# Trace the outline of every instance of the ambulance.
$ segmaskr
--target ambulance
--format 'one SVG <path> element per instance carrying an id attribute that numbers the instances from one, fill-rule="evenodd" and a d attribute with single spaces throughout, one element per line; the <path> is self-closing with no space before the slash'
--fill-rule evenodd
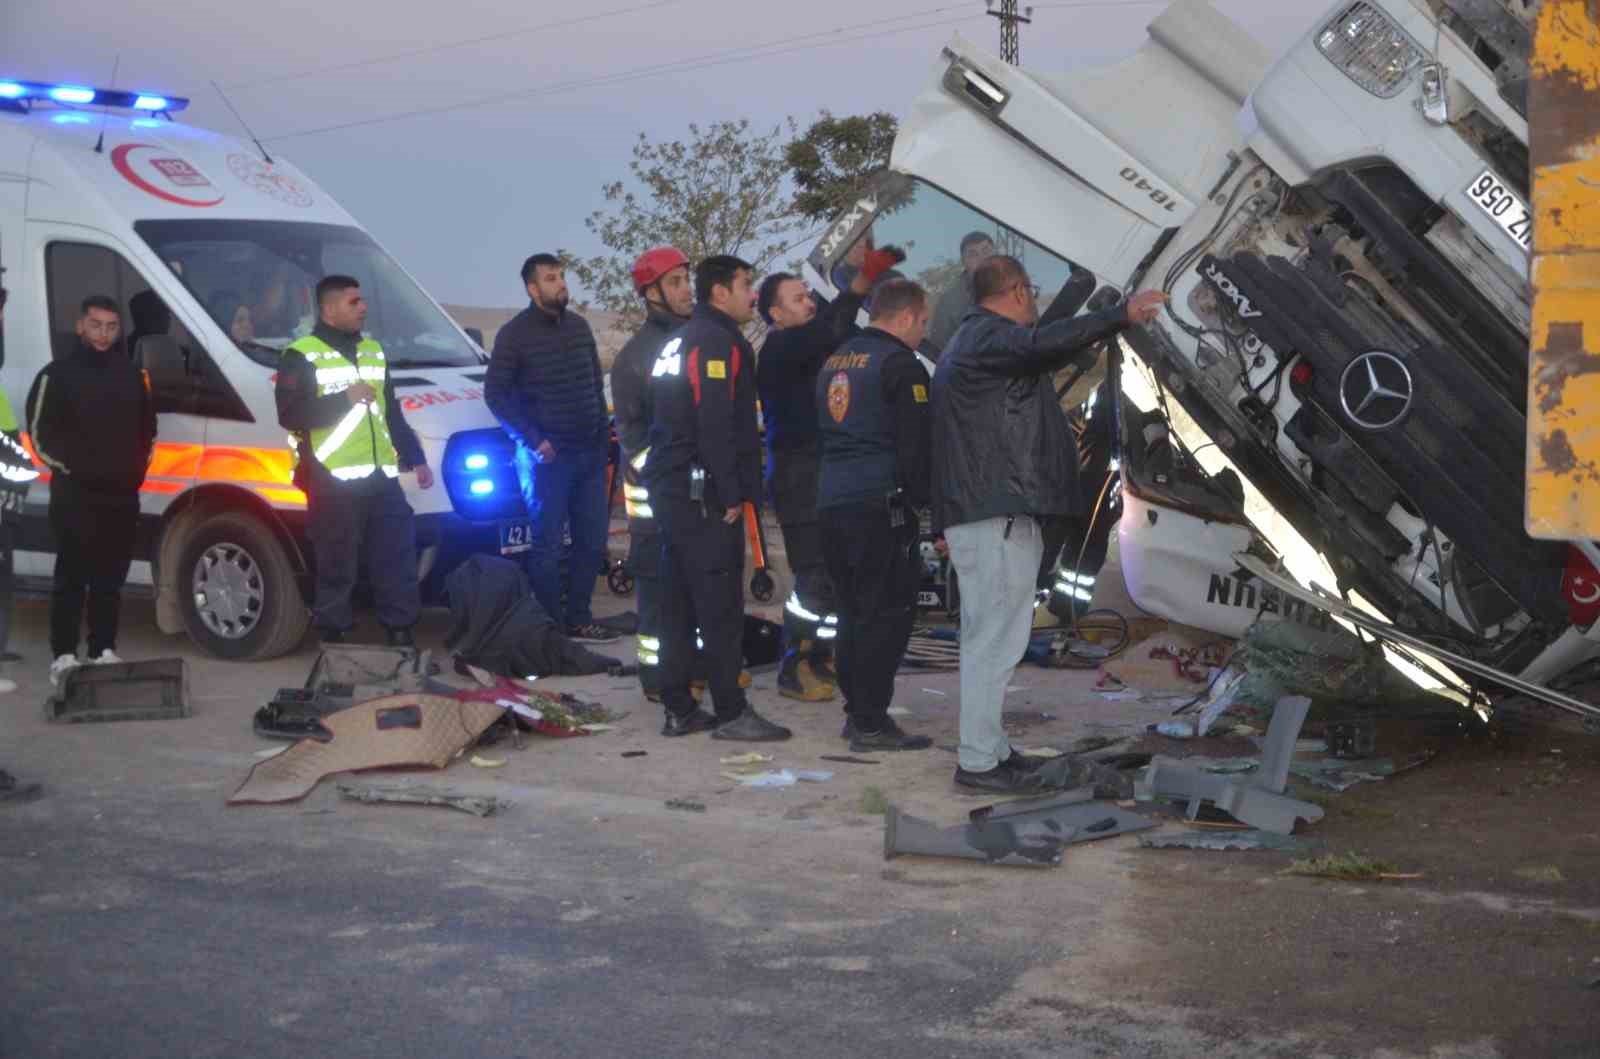
<path id="1" fill-rule="evenodd" d="M 313 566 L 305 535 L 306 497 L 294 484 L 291 442 L 277 421 L 273 383 L 283 349 L 314 325 L 313 289 L 321 276 L 337 272 L 358 278 L 369 307 L 366 329 L 385 348 L 397 394 L 439 481 L 422 491 L 408 472 L 401 479 L 417 519 L 424 600 L 438 600 L 444 575 L 472 552 L 525 550 L 529 530 L 511 459 L 513 448 L 483 401 L 486 359 L 481 349 L 351 215 L 290 162 L 254 144 L 177 122 L 188 100 L 166 95 L 0 78 L 0 264 L 10 296 L 3 323 L 0 381 L 18 412 L 36 375 L 51 358 L 71 353 L 79 305 L 87 295 L 111 296 L 123 312 L 122 351 L 147 371 L 158 410 L 158 439 L 142 494 L 140 528 L 130 585 L 153 589 L 161 631 L 186 634 L 208 655 L 235 660 L 269 659 L 294 649 L 307 631 Z M 47 515 L 50 481 L 45 473 L 28 496 L 15 562 L 22 582 L 49 576 L 54 560 Z"/>

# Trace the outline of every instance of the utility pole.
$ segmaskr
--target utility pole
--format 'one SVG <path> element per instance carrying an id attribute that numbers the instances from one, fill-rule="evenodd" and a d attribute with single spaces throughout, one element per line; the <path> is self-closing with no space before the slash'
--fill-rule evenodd
<path id="1" fill-rule="evenodd" d="M 1001 26 L 1001 40 L 1000 55 L 1002 60 L 1012 65 L 1018 65 L 1020 60 L 1019 47 L 1019 24 L 1031 24 L 1032 6 L 1025 8 L 1023 14 L 1018 14 L 1018 0 L 1000 0 L 999 10 L 994 9 L 995 0 L 987 0 L 988 14 L 998 19 Z"/>
<path id="2" fill-rule="evenodd" d="M 1020 65 L 1019 24 L 1031 24 L 1032 6 L 1026 7 L 1022 13 L 1018 14 L 1018 0 L 1000 0 L 999 10 L 995 10 L 995 0 L 987 0 L 988 14 L 998 19 L 1001 28 L 1000 45 L 1000 58 L 1012 66 Z M 1002 254 L 1019 258 L 1023 256 L 1024 246 L 1020 237 L 1008 227 L 1001 225 L 996 248 Z"/>

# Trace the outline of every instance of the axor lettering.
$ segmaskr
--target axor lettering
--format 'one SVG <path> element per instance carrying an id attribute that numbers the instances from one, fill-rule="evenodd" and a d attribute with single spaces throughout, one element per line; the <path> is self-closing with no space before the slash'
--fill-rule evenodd
<path id="1" fill-rule="evenodd" d="M 1220 292 L 1232 302 L 1240 318 L 1257 318 L 1262 315 L 1260 311 L 1255 309 L 1252 302 L 1216 264 L 1212 263 L 1207 268 L 1204 274 L 1206 278 L 1212 282 Z"/>

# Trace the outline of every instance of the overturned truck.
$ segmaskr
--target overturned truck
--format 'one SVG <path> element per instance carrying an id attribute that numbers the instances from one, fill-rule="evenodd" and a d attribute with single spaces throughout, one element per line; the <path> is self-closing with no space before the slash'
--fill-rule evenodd
<path id="1" fill-rule="evenodd" d="M 1532 229 L 1526 108 L 1532 4 L 1514 0 L 1364 0 L 1337 4 L 1276 60 L 1203 0 L 1179 0 L 1151 23 L 1147 44 L 1122 62 L 1058 75 L 1012 67 L 958 36 L 940 55 L 932 82 L 902 119 L 887 178 L 828 231 L 809 259 L 812 282 L 825 293 L 867 234 L 910 250 L 903 270 L 936 290 L 935 328 L 965 296 L 959 251 L 976 233 L 1023 259 L 1053 314 L 1076 312 L 1144 288 L 1168 292 L 1169 311 L 1109 350 L 1110 413 L 1125 412 L 1119 362 L 1130 351 L 1206 436 L 1189 447 L 1215 444 L 1333 569 L 1339 593 L 1358 593 L 1416 640 L 1540 684 L 1581 681 L 1600 652 L 1600 579 L 1593 542 L 1532 540 L 1523 519 Z M 1251 619 L 1233 557 L 1256 541 L 1238 490 L 1199 470 L 1190 452 L 1151 454 L 1148 424 L 1121 413 L 1114 431 L 1121 478 L 1120 538 L 1129 592 L 1145 610 L 1226 632 Z"/>

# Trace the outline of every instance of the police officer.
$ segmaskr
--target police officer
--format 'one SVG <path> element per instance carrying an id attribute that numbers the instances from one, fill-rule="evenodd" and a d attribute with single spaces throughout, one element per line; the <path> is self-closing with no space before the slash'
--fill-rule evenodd
<path id="1" fill-rule="evenodd" d="M 402 470 L 414 469 L 419 488 L 430 488 L 434 479 L 417 438 L 403 416 L 380 343 L 361 332 L 368 311 L 357 279 L 330 274 L 316 285 L 319 320 L 311 334 L 290 344 L 283 354 L 275 389 L 280 425 L 291 433 L 297 457 L 295 481 L 308 495 L 308 532 L 318 566 L 313 617 L 325 643 L 342 643 L 354 621 L 350 596 L 356 580 L 358 550 L 365 547 L 379 618 L 390 646 L 413 647 L 412 631 L 420 612 L 413 515 L 397 478 Z"/>
<path id="2" fill-rule="evenodd" d="M 821 363 L 855 327 L 855 319 L 864 297 L 878 278 L 906 255 L 894 248 L 872 249 L 869 236 L 859 268 L 829 306 L 821 311 L 803 279 L 784 271 L 767 276 L 759 288 L 758 309 L 770 328 L 761 351 L 757 375 L 768 450 L 768 491 L 782 528 L 786 558 L 795 577 L 795 588 L 785 606 L 784 627 L 786 645 L 777 680 L 780 695 L 803 701 L 826 701 L 835 698 L 837 677 L 832 665 L 832 642 L 837 630 L 817 513 L 818 440 L 816 382 Z"/>
<path id="3" fill-rule="evenodd" d="M 789 738 L 792 732 L 757 715 L 739 685 L 743 632 L 743 537 L 740 526 L 745 503 L 753 503 L 760 489 L 760 452 L 756 424 L 753 350 L 740 329 L 753 317 L 752 266 L 736 257 L 720 254 L 703 260 L 695 271 L 696 306 L 688 323 L 674 334 L 660 350 L 651 371 L 649 455 L 644 471 L 652 508 L 660 522 L 663 545 L 661 694 L 666 713 L 663 735 L 678 736 L 714 728 L 713 738 L 746 741 L 775 741 Z M 698 620 L 715 716 L 698 708 L 690 692 Z"/>
<path id="4" fill-rule="evenodd" d="M 31 483 L 40 476 L 20 439 L 20 426 L 6 394 L 0 389 L 0 653 L 4 652 L 8 643 L 13 607 L 14 572 L 13 555 L 15 536 L 21 520 L 21 510 Z M 0 695 L 14 692 L 17 686 L 14 680 L 0 676 Z M 3 321 L 7 290 L 0 286 L 0 325 Z M 0 361 L 3 361 L 3 345 L 0 345 Z M 4 330 L 0 330 L 1 343 Z"/>
<path id="5" fill-rule="evenodd" d="M 624 493 L 630 540 L 627 567 L 635 582 L 638 619 L 637 652 L 641 687 L 647 700 L 660 701 L 660 671 L 661 545 L 656 518 L 642 471 L 649 455 L 648 438 L 651 423 L 648 399 L 648 381 L 657 357 L 671 333 L 687 321 L 693 309 L 694 299 L 689 259 L 675 247 L 663 246 L 646 251 L 632 266 L 633 285 L 646 304 L 646 320 L 617 355 L 610 372 L 615 421 L 623 454 Z"/>
<path id="6" fill-rule="evenodd" d="M 869 328 L 848 340 L 824 362 L 815 386 L 821 453 L 817 504 L 822 530 L 822 543 L 840 617 L 836 654 L 846 713 L 845 733 L 854 752 L 918 750 L 932 745 L 929 737 L 905 733 L 888 714 L 896 672 L 910 638 L 921 571 L 918 509 L 930 503 L 930 380 L 914 351 L 923 338 L 931 315 L 927 294 L 919 284 L 899 278 L 883 281 L 872 294 Z"/>

